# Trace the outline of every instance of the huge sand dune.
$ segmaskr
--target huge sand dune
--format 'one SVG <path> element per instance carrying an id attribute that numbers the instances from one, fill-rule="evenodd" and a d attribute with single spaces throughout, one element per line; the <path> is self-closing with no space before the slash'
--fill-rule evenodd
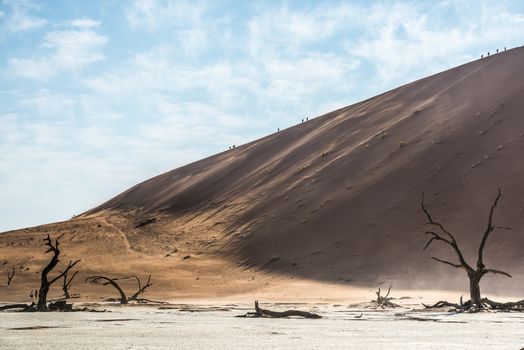
<path id="1" fill-rule="evenodd" d="M 0 296 L 18 300 L 38 284 L 38 274 L 46 258 L 41 240 L 47 234 L 62 236 L 63 264 L 69 259 L 81 258 L 81 278 L 93 272 L 116 276 L 151 273 L 156 286 L 151 291 L 153 296 L 168 298 L 191 298 L 274 292 L 288 298 L 327 295 L 327 290 L 337 290 L 341 296 L 357 288 L 371 288 L 384 281 L 402 289 L 429 289 L 466 290 L 467 282 L 464 272 L 435 262 L 429 256 L 454 259 L 449 247 L 436 243 L 425 252 L 424 216 L 420 208 L 421 192 L 425 192 L 428 209 L 454 233 L 471 264 L 486 224 L 489 209 L 499 186 L 504 194 L 495 213 L 495 224 L 512 227 L 512 231 L 497 231 L 489 238 L 484 260 L 489 267 L 509 271 L 514 278 L 486 276 L 481 285 L 484 291 L 522 296 L 524 277 L 524 71 L 524 48 L 519 48 L 469 63 L 414 82 L 351 106 L 343 108 L 252 142 L 171 171 L 141 183 L 73 220 L 0 234 L 0 267 L 16 266 L 19 271 L 10 287 L 0 286 Z M 85 296 L 108 295 L 102 289 L 83 284 L 80 277 L 76 290 Z M 312 288 L 324 284 L 334 288 Z M 179 251 L 166 257 L 175 248 Z"/>

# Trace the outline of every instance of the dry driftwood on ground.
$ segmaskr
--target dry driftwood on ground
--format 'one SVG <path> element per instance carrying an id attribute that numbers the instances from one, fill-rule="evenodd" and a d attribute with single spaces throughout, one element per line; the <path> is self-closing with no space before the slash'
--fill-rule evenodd
<path id="1" fill-rule="evenodd" d="M 246 314 L 238 317 L 246 317 L 261 318 L 261 317 L 274 318 L 300 317 L 311 319 L 316 319 L 323 318 L 317 314 L 304 311 L 296 310 L 288 310 L 281 312 L 268 310 L 266 309 L 262 309 L 259 307 L 258 300 L 255 300 L 255 312 L 249 312 Z"/>
<path id="2" fill-rule="evenodd" d="M 497 311 L 516 312 L 524 312 L 524 300 L 513 302 L 506 302 L 504 303 L 493 301 L 487 298 L 482 298 L 480 307 L 474 304 L 472 304 L 470 300 L 462 303 L 462 297 L 458 304 L 452 303 L 445 301 L 440 301 L 432 305 L 421 304 L 427 309 L 444 308 L 453 308 L 449 311 L 462 312 L 467 312 L 471 313 L 486 310 L 486 311 L 493 310 Z"/>
<path id="3" fill-rule="evenodd" d="M 382 308 L 389 307 L 401 307 L 401 306 L 390 301 L 394 298 L 390 297 L 389 298 L 390 291 L 391 293 L 392 286 L 390 286 L 385 296 L 381 296 L 381 288 L 378 288 L 378 292 L 374 292 L 377 294 L 377 299 L 372 301 Z"/>

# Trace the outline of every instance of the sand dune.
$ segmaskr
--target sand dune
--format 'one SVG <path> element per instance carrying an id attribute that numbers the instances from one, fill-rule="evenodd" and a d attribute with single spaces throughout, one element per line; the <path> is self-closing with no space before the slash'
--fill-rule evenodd
<path id="1" fill-rule="evenodd" d="M 485 227 L 489 208 L 500 186 L 504 195 L 495 214 L 496 225 L 513 227 L 513 231 L 497 231 L 489 239 L 484 261 L 491 267 L 508 271 L 514 278 L 486 276 L 481 285 L 488 292 L 523 296 L 524 264 L 524 48 L 518 48 L 470 63 L 414 82 L 372 98 L 155 177 L 137 185 L 99 206 L 70 221 L 3 233 L 0 237 L 0 267 L 15 265 L 22 269 L 10 288 L 0 286 L 0 293 L 18 299 L 37 283 L 39 269 L 45 259 L 40 239 L 48 233 L 56 236 L 63 234 L 64 259 L 82 258 L 82 277 L 97 271 L 114 275 L 153 273 L 159 297 L 187 297 L 226 296 L 254 293 L 278 286 L 289 296 L 326 292 L 308 290 L 306 282 L 339 284 L 340 295 L 382 283 L 392 283 L 400 289 L 432 289 L 465 290 L 468 285 L 463 272 L 434 262 L 429 257 L 455 258 L 447 246 L 435 244 L 427 251 L 421 251 L 427 239 L 423 236 L 425 219 L 420 207 L 421 192 L 425 191 L 427 206 L 454 233 L 471 263 Z M 100 289 L 82 285 L 78 287 L 84 295 L 99 295 Z M 165 258 L 176 247 L 177 253 Z"/>

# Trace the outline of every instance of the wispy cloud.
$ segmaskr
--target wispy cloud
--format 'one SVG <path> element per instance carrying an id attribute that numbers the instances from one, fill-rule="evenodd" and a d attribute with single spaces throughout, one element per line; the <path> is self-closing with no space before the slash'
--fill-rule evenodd
<path id="1" fill-rule="evenodd" d="M 88 65 L 106 58 L 101 51 L 101 48 L 108 42 L 108 38 L 98 33 L 91 28 L 97 27 L 100 23 L 87 19 L 72 20 L 67 25 L 69 28 L 63 30 L 47 32 L 44 36 L 40 47 L 39 54 L 32 57 L 18 58 L 11 58 L 8 62 L 8 69 L 10 74 L 24 78 L 41 80 L 46 79 L 62 71 L 69 71 L 76 72 Z"/>
<path id="2" fill-rule="evenodd" d="M 392 83 L 406 82 L 479 57 L 485 48 L 493 50 L 523 39 L 524 27 L 521 14 L 510 14 L 501 2 L 478 2 L 463 1 L 459 2 L 442 2 L 429 5 L 425 3 L 386 3 L 372 6 L 369 16 L 362 17 L 363 34 L 357 39 L 345 39 L 346 52 L 372 64 L 378 74 L 374 79 L 374 83 L 383 86 L 388 86 Z M 436 15 L 440 10 L 441 16 Z"/>
<path id="3" fill-rule="evenodd" d="M 67 22 L 70 26 L 74 27 L 83 28 L 92 28 L 100 26 L 100 21 L 93 20 L 88 18 L 81 18 L 77 19 L 71 20 Z"/>
<path id="4" fill-rule="evenodd" d="M 200 1 L 174 0 L 134 0 L 126 11 L 126 17 L 130 24 L 135 27 L 143 28 L 150 31 L 160 29 L 164 30 L 172 28 L 178 28 L 186 25 L 195 26 L 201 23 L 202 14 L 204 13 L 208 6 L 206 2 Z"/>
<path id="5" fill-rule="evenodd" d="M 48 21 L 42 18 L 34 16 L 31 13 L 38 9 L 38 6 L 28 0 L 3 0 L 2 5 L 4 10 L 0 11 L 1 28 L 0 31 L 6 33 L 11 34 L 31 30 L 44 26 Z"/>

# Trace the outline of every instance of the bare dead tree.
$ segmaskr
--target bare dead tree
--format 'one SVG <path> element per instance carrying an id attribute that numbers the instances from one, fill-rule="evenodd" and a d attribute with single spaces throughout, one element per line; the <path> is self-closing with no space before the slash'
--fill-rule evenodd
<path id="1" fill-rule="evenodd" d="M 74 278 L 75 278 L 78 273 L 78 270 L 74 272 L 72 276 L 68 279 L 68 272 L 66 271 L 63 276 L 62 289 L 64 293 L 64 298 L 66 299 L 70 299 L 71 297 L 69 291 L 69 290 Z"/>
<path id="2" fill-rule="evenodd" d="M 388 307 L 399 307 L 401 306 L 390 301 L 394 298 L 390 297 L 389 297 L 392 287 L 393 286 L 389 286 L 388 290 L 385 296 L 381 296 L 381 287 L 380 289 L 379 287 L 377 292 L 375 292 L 377 296 L 377 299 L 372 302 L 374 302 L 379 306 L 383 308 Z"/>
<path id="3" fill-rule="evenodd" d="M 16 271 L 15 272 L 15 268 L 16 267 L 12 266 L 12 271 L 11 273 L 8 269 L 7 272 L 7 286 L 9 286 L 14 276 Z"/>
<path id="4" fill-rule="evenodd" d="M 145 285 L 142 285 L 140 279 L 136 276 L 132 276 L 121 278 L 111 278 L 103 276 L 90 276 L 86 278 L 86 281 L 95 284 L 110 285 L 114 287 L 119 292 L 121 304 L 126 304 L 131 301 L 148 301 L 147 299 L 137 298 L 146 291 L 147 288 L 153 285 L 150 281 L 151 281 L 151 274 L 150 274 Z M 136 292 L 129 297 L 128 298 L 124 291 L 116 281 L 121 280 L 129 279 L 130 278 L 135 278 L 138 284 L 138 288 Z"/>
<path id="5" fill-rule="evenodd" d="M 255 312 L 249 312 L 245 315 L 237 316 L 238 317 L 250 317 L 257 318 L 261 317 L 276 318 L 299 317 L 314 319 L 322 318 L 320 315 L 304 311 L 296 310 L 288 310 L 280 312 L 276 311 L 266 310 L 268 309 L 262 309 L 259 307 L 258 300 L 255 300 Z"/>
<path id="6" fill-rule="evenodd" d="M 52 284 L 64 276 L 72 268 L 81 260 L 70 261 L 68 265 L 63 272 L 54 278 L 50 280 L 48 279 L 48 275 L 56 266 L 59 262 L 60 249 L 59 248 L 59 238 L 56 239 L 54 245 L 49 235 L 48 235 L 44 240 L 45 244 L 48 248 L 45 253 L 53 253 L 51 260 L 46 267 L 42 270 L 41 277 L 41 283 L 38 295 L 37 311 L 47 311 L 47 295 Z"/>
<path id="7" fill-rule="evenodd" d="M 490 273 L 513 277 L 508 273 L 500 270 L 490 269 L 486 268 L 483 261 L 483 252 L 487 241 L 491 233 L 496 229 L 503 229 L 510 230 L 508 227 L 493 226 L 493 217 L 494 211 L 502 195 L 499 188 L 498 193 L 490 209 L 489 213 L 487 226 L 483 234 L 481 242 L 478 251 L 476 266 L 475 269 L 466 261 L 453 234 L 448 231 L 440 222 L 434 220 L 425 206 L 424 201 L 424 193 L 422 196 L 421 206 L 429 222 L 425 224 L 436 228 L 438 230 L 432 231 L 426 231 L 425 234 L 431 237 L 425 246 L 424 250 L 428 248 L 433 241 L 440 241 L 450 246 L 454 251 L 458 259 L 458 263 L 443 260 L 436 257 L 431 257 L 436 261 L 456 268 L 460 268 L 466 271 L 470 282 L 469 286 L 470 290 L 470 298 L 471 305 L 481 308 L 483 308 L 479 283 L 481 279 L 485 274 Z"/>

